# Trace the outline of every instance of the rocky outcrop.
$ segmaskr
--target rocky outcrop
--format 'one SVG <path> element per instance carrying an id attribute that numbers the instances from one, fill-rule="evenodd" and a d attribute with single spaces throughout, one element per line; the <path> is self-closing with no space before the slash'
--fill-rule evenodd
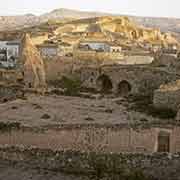
<path id="1" fill-rule="evenodd" d="M 60 27 L 57 23 L 57 27 L 54 31 L 55 37 L 56 40 L 56 37 L 61 36 L 61 39 L 65 34 L 65 36 L 69 36 L 78 37 L 79 40 L 85 39 L 89 41 L 92 39 L 98 41 L 98 40 L 107 41 L 113 41 L 115 40 L 121 44 L 126 41 L 130 43 L 131 45 L 135 42 L 137 43 L 135 44 L 144 43 L 154 45 L 166 46 L 170 44 L 174 44 L 177 45 L 178 41 L 169 33 L 163 33 L 159 30 L 161 29 L 147 28 L 143 27 L 135 23 L 135 22 L 124 16 L 102 16 L 104 17 L 99 17 L 79 20 L 75 20 L 71 22 L 63 24 Z M 79 29 L 81 33 L 81 35 L 79 38 L 77 34 Z M 121 37 L 117 38 L 117 35 Z"/>
<path id="2" fill-rule="evenodd" d="M 46 85 L 45 69 L 43 60 L 42 59 L 38 50 L 37 49 L 33 44 L 29 35 L 27 34 L 25 34 L 22 41 L 22 52 L 21 61 L 23 65 L 24 79 L 24 81 L 27 87 L 35 87 L 33 88 L 45 87 Z"/>

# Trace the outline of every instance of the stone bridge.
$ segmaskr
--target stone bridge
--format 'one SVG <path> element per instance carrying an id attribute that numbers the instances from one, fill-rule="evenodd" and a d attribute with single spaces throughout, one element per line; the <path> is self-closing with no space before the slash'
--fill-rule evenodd
<path id="1" fill-rule="evenodd" d="M 180 75 L 173 73 L 171 73 L 162 68 L 146 66 L 126 65 L 113 65 L 111 66 L 103 66 L 99 68 L 82 68 L 80 72 L 80 78 L 82 81 L 84 86 L 86 87 L 95 89 L 99 91 L 107 93 L 112 93 L 110 92 L 116 93 L 120 95 L 126 95 L 130 93 L 132 94 L 143 95 L 152 95 L 155 89 L 158 89 L 161 84 L 165 84 L 169 82 L 173 81 L 177 79 L 180 79 Z"/>

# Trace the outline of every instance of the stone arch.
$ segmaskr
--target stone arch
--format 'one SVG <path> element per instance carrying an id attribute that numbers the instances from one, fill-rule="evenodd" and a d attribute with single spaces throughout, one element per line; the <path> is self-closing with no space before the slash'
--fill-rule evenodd
<path id="1" fill-rule="evenodd" d="M 102 74 L 104 75 L 99 76 L 96 82 L 98 90 L 105 93 L 110 93 L 112 91 L 113 85 L 111 80 L 108 75 Z"/>
<path id="2" fill-rule="evenodd" d="M 124 80 L 120 82 L 119 83 L 117 87 L 117 93 L 122 96 L 127 96 L 130 92 L 132 88 L 131 85 L 128 81 Z"/>
<path id="3" fill-rule="evenodd" d="M 170 133 L 168 132 L 161 131 L 160 133 L 159 131 L 158 138 L 158 146 L 157 151 L 160 152 L 170 152 Z"/>

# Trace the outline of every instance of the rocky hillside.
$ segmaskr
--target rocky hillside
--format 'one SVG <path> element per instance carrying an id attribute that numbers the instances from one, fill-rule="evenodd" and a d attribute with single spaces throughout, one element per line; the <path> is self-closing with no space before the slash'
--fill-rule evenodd
<path id="1" fill-rule="evenodd" d="M 96 17 L 111 15 L 107 13 L 89 12 L 75 10 L 65 9 L 56 9 L 49 13 L 44 14 L 40 16 L 41 21 L 43 21 L 44 22 L 52 19 L 57 20 L 61 20 L 69 18 L 70 19 L 82 19 Z"/>
<path id="2" fill-rule="evenodd" d="M 135 17 L 131 16 L 130 18 L 137 22 L 137 23 L 142 25 L 148 27 L 160 28 L 162 32 L 163 31 L 165 32 L 169 31 L 173 32 L 180 33 L 180 19 L 176 18 L 161 18 L 145 17 Z"/>
<path id="3" fill-rule="evenodd" d="M 61 23 L 60 25 L 55 23 L 54 25 L 55 29 L 54 34 L 55 34 L 55 38 L 53 39 L 58 39 L 59 36 L 61 38 L 60 39 L 70 43 L 76 38 L 75 42 L 76 41 L 84 39 L 89 40 L 115 41 L 121 41 L 121 43 L 127 42 L 131 43 L 135 42 L 138 43 L 142 43 L 144 42 L 152 44 L 162 44 L 166 45 L 171 44 L 178 44 L 178 43 L 172 34 L 163 32 L 158 28 L 147 28 L 138 24 L 131 19 L 125 16 L 102 16 L 104 17 L 89 18 L 70 21 L 63 24 Z M 50 28 L 52 29 L 53 25 L 51 23 Z M 81 32 L 81 35 L 79 36 L 78 32 Z M 67 40 L 67 34 L 69 38 Z"/>
<path id="4" fill-rule="evenodd" d="M 24 28 L 40 24 L 40 20 L 39 17 L 36 16 L 32 14 L 25 14 L 27 15 L 17 16 L 0 16 L 0 31 L 8 30 L 12 30 Z"/>
<path id="5" fill-rule="evenodd" d="M 76 19 L 80 19 L 93 17 L 108 16 L 119 16 L 106 13 L 90 12 L 81 11 L 65 9 L 57 9 L 53 11 L 40 16 L 36 16 L 31 14 L 28 14 L 20 16 L 0 16 L 0 31 L 6 30 L 19 29 L 40 24 L 48 21 L 49 20 L 58 20 L 71 19 L 69 20 Z M 134 21 L 141 25 L 148 27 L 159 28 L 163 31 L 167 32 L 168 31 L 176 32 L 180 33 L 180 19 L 170 18 L 160 18 L 142 17 L 128 16 Z"/>
<path id="6" fill-rule="evenodd" d="M 0 31 L 8 30 L 12 30 L 25 28 L 33 26 L 39 25 L 46 22 L 50 20 L 59 20 L 70 19 L 68 20 L 86 18 L 108 15 L 109 14 L 104 13 L 88 12 L 74 10 L 64 9 L 57 9 L 45 14 L 44 14 L 40 16 L 36 16 L 32 14 L 27 14 L 19 16 L 0 16 Z"/>

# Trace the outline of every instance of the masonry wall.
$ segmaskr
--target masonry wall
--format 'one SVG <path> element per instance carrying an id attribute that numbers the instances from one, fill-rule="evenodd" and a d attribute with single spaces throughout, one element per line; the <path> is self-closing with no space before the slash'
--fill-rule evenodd
<path id="1" fill-rule="evenodd" d="M 109 152 L 118 153 L 120 152 L 125 153 L 146 153 L 150 154 L 158 151 L 158 136 L 160 132 L 165 132 L 169 134 L 170 142 L 169 146 L 170 148 L 170 152 L 173 153 L 180 152 L 180 128 L 178 127 L 161 128 L 135 129 L 131 128 L 111 127 L 101 127 L 89 126 L 85 125 L 87 126 L 77 128 L 73 128 L 69 127 L 60 129 L 51 129 L 38 132 L 39 131 L 21 130 L 16 130 L 1 132 L 0 135 L 0 145 L 6 145 L 15 146 L 22 145 L 26 148 L 30 146 L 36 147 L 41 149 L 62 150 L 69 150 L 87 152 L 100 152 L 111 153 Z"/>
<path id="2" fill-rule="evenodd" d="M 81 78 L 85 86 L 97 89 L 97 79 L 103 74 L 108 76 L 112 83 L 113 87 L 113 92 L 117 92 L 118 90 L 118 84 L 123 81 L 126 81 L 130 84 L 131 88 L 131 93 L 133 94 L 146 95 L 153 95 L 154 90 L 155 90 L 159 88 L 161 84 L 164 84 L 175 80 L 179 78 L 178 74 L 173 73 L 169 73 L 159 68 L 150 67 L 146 66 L 130 65 L 117 65 L 115 66 L 104 66 L 100 68 L 82 68 L 81 71 Z"/>

